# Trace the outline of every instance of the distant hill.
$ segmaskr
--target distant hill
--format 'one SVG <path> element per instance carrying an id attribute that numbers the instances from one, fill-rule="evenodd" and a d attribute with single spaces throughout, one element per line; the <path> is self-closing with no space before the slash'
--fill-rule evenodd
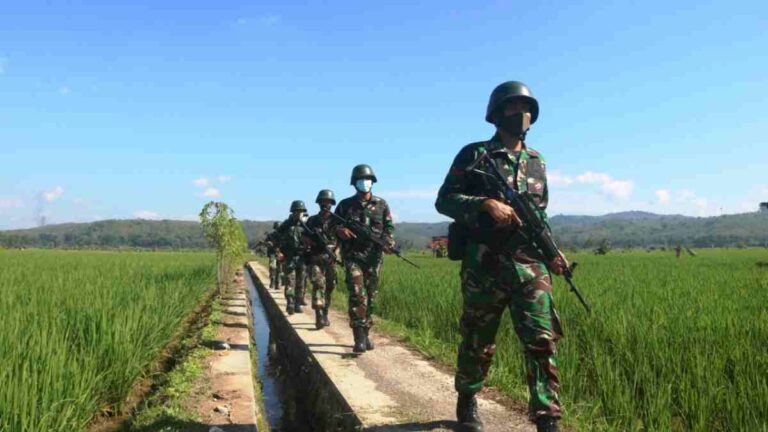
<path id="1" fill-rule="evenodd" d="M 591 248 L 607 239 L 614 247 L 640 247 L 681 245 L 695 247 L 744 246 L 768 246 L 768 213 L 750 213 L 702 218 L 677 215 L 661 215 L 644 212 L 631 211 L 600 216 L 575 216 L 559 215 L 552 217 L 550 221 L 558 243 L 566 247 L 577 248 Z M 192 221 L 160 220 L 106 220 L 89 223 L 71 223 L 46 226 L 32 229 L 0 231 L 0 247 L 121 248 L 203 249 L 207 247 L 199 223 Z M 427 223 L 414 223 L 405 222 L 396 224 L 397 238 L 402 247 L 409 249 L 426 247 L 432 236 L 446 235 L 449 222 Z M 244 220 L 243 226 L 251 244 L 263 239 L 266 233 L 272 229 L 274 221 L 256 221 Z"/>
<path id="2" fill-rule="evenodd" d="M 550 219 L 552 228 L 559 243 L 571 247 L 580 247 L 591 248 L 604 239 L 609 240 L 613 246 L 626 247 L 672 246 L 679 244 L 694 247 L 745 246 L 768 246 L 768 213 L 749 213 L 709 217 L 691 217 L 679 215 L 661 215 L 643 212 L 624 212 L 597 216 L 572 216 L 558 215 Z"/>

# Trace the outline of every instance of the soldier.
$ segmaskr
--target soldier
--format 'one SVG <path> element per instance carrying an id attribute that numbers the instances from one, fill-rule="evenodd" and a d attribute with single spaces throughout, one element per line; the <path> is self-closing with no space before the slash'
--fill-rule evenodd
<path id="1" fill-rule="evenodd" d="M 382 238 L 390 246 L 383 248 L 358 236 L 351 230 L 335 221 L 333 228 L 341 242 L 341 250 L 346 272 L 346 283 L 349 293 L 348 313 L 354 338 L 354 352 L 359 353 L 374 349 L 374 345 L 368 337 L 369 331 L 373 324 L 372 315 L 375 305 L 375 297 L 378 286 L 381 267 L 384 253 L 390 253 L 395 245 L 393 237 L 394 227 L 390 210 L 386 201 L 372 194 L 372 184 L 378 181 L 371 167 L 363 164 L 355 166 L 352 172 L 350 183 L 356 190 L 356 194 L 341 201 L 334 212 L 342 218 L 356 220 L 372 229 L 374 233 Z"/>
<path id="2" fill-rule="evenodd" d="M 504 309 L 509 308 L 516 332 L 523 345 L 527 368 L 527 379 L 530 393 L 529 418 L 536 423 L 538 431 L 557 431 L 557 420 L 562 416 L 558 394 L 559 384 L 555 344 L 562 334 L 558 315 L 554 306 L 549 271 L 561 275 L 567 263 L 562 256 L 548 263 L 539 251 L 523 238 L 517 230 L 522 224 L 512 207 L 501 201 L 487 197 L 495 195 L 488 191 L 489 184 L 483 176 L 466 169 L 487 151 L 493 162 L 506 175 L 511 186 L 521 192 L 526 191 L 532 195 L 545 222 L 548 197 L 544 160 L 541 154 L 525 145 L 525 137 L 530 125 L 536 122 L 539 112 L 538 103 L 526 85 L 520 82 L 508 81 L 493 89 L 487 109 L 486 121 L 495 125 L 496 133 L 490 140 L 467 145 L 458 153 L 438 193 L 436 209 L 466 228 L 461 271 L 463 311 L 460 323 L 462 340 L 459 346 L 455 387 L 458 393 L 457 418 L 467 430 L 482 431 L 475 395 L 483 386 L 496 350 L 495 338 Z"/>
<path id="3" fill-rule="evenodd" d="M 281 225 L 276 221 L 273 226 L 273 231 L 268 234 L 266 239 L 267 253 L 269 260 L 270 286 L 271 289 L 278 290 L 280 283 L 280 264 L 277 258 L 278 244 L 277 228 Z"/>
<path id="4" fill-rule="evenodd" d="M 335 261 L 320 244 L 315 244 L 311 239 L 304 237 L 311 246 L 308 258 L 308 273 L 313 287 L 312 296 L 312 307 L 315 311 L 317 329 L 330 325 L 328 317 L 328 310 L 330 306 L 332 293 L 336 285 Z M 319 213 L 310 217 L 307 221 L 307 226 L 322 238 L 334 253 L 336 248 L 336 238 L 332 229 L 331 208 L 337 204 L 332 190 L 323 189 L 317 194 L 316 202 L 320 208 Z"/>
<path id="5" fill-rule="evenodd" d="M 301 304 L 295 299 L 303 297 L 305 266 L 303 256 L 303 247 L 302 238 L 304 230 L 301 225 L 301 219 L 307 210 L 303 201 L 296 200 L 292 202 L 290 208 L 291 216 L 283 222 L 278 229 L 279 244 L 278 257 L 282 263 L 283 277 L 283 283 L 285 287 L 285 296 L 287 301 L 286 312 L 290 315 L 296 312 L 302 312 Z"/>

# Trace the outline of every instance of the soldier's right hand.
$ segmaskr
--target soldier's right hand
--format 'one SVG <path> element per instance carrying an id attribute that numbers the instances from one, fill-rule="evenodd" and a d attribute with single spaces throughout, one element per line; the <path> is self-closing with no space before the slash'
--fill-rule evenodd
<path id="1" fill-rule="evenodd" d="M 349 240 L 357 237 L 356 236 L 349 228 L 343 227 L 339 229 L 338 229 L 336 233 L 338 237 L 342 239 L 343 240 Z"/>
<path id="2" fill-rule="evenodd" d="M 511 226 L 518 227 L 522 226 L 522 222 L 512 207 L 496 199 L 486 199 L 482 205 L 482 210 L 486 211 L 494 220 L 499 226 Z"/>

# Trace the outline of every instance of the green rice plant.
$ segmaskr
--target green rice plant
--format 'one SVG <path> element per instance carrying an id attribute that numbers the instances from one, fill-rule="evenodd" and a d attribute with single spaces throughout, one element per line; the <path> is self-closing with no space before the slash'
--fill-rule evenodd
<path id="1" fill-rule="evenodd" d="M 674 258 L 674 254 L 637 252 L 604 255 L 578 254 L 570 257 L 581 263 L 575 279 L 595 310 L 590 317 L 560 279 L 555 281 L 555 300 L 563 321 L 565 335 L 558 347 L 564 407 L 570 423 L 584 430 L 713 431 L 768 430 L 768 271 L 754 264 L 768 259 L 768 250 L 704 250 L 695 257 Z M 413 257 L 423 269 L 418 272 L 387 256 L 382 273 L 376 313 L 404 329 L 409 340 L 439 360 L 455 365 L 455 353 L 459 339 L 458 324 L 461 308 L 459 263 L 426 257 Z M 488 383 L 517 398 L 527 399 L 522 351 L 506 313 L 497 338 L 497 353 Z M 343 282 L 334 301 L 341 306 L 347 301 Z"/>
<path id="2" fill-rule="evenodd" d="M 83 431 L 101 409 L 111 407 L 119 411 L 133 384 L 156 358 L 178 329 L 181 322 L 215 284 L 215 257 L 209 253 L 141 253 L 42 251 L 0 251 L 0 401 L 0 432 Z"/>

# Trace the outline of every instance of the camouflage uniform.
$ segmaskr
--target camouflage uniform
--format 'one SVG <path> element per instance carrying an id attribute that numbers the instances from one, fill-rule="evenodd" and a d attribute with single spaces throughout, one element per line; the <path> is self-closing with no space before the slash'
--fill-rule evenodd
<path id="1" fill-rule="evenodd" d="M 488 196 L 485 180 L 476 174 L 468 173 L 465 169 L 484 152 L 490 152 L 493 159 L 516 190 L 531 192 L 545 222 L 548 197 L 544 159 L 537 151 L 524 147 L 520 153 L 510 152 L 495 136 L 491 140 L 468 145 L 459 152 L 438 194 L 436 205 L 438 211 L 469 227 L 469 238 L 461 269 L 463 311 L 460 324 L 462 339 L 458 352 L 458 367 L 454 382 L 458 393 L 477 393 L 483 386 L 496 348 L 495 338 L 504 309 L 509 308 L 516 332 L 523 346 L 527 370 L 527 380 L 530 392 L 529 415 L 533 421 L 541 416 L 560 417 L 561 411 L 558 395 L 559 384 L 555 344 L 562 334 L 559 318 L 554 306 L 550 277 L 542 256 L 513 229 L 493 227 L 489 214 L 480 210 Z"/>
<path id="2" fill-rule="evenodd" d="M 270 286 L 271 289 L 279 289 L 280 281 L 280 264 L 277 258 L 278 240 L 277 232 L 274 231 L 267 235 L 267 253 L 269 260 Z"/>
<path id="3" fill-rule="evenodd" d="M 375 300 L 383 257 L 383 250 L 378 246 L 359 237 L 345 241 L 341 241 L 341 249 L 346 272 L 346 283 L 349 293 L 348 313 L 350 318 L 350 327 L 369 328 L 373 326 L 372 315 L 375 305 Z M 346 219 L 355 219 L 372 228 L 375 233 L 379 233 L 393 245 L 394 225 L 389 207 L 384 199 L 371 195 L 370 201 L 362 202 L 356 195 L 341 201 L 335 210 L 336 214 Z M 338 229 L 335 224 L 333 230 Z"/>
<path id="4" fill-rule="evenodd" d="M 308 267 L 308 276 L 313 286 L 312 297 L 312 309 L 323 309 L 326 315 L 330 306 L 332 293 L 336 286 L 336 279 L 335 262 L 330 259 L 323 249 L 316 246 L 311 249 L 307 259 Z M 332 222 L 329 212 L 322 211 L 318 214 L 310 217 L 307 221 L 307 226 L 322 236 L 331 248 L 335 250 L 336 238 L 333 233 Z"/>
<path id="5" fill-rule="evenodd" d="M 277 230 L 279 241 L 279 249 L 285 257 L 282 263 L 283 282 L 285 289 L 285 294 L 286 298 L 290 304 L 295 304 L 295 299 L 303 296 L 304 284 L 305 263 L 304 261 L 302 239 L 303 229 L 297 220 L 295 223 L 290 217 L 284 221 Z"/>

